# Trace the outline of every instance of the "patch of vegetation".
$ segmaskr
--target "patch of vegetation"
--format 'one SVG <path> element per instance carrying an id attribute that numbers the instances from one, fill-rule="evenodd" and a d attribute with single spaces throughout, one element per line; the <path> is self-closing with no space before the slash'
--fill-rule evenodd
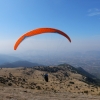
<path id="1" fill-rule="evenodd" d="M 36 86 L 37 89 L 40 90 L 41 90 L 41 87 L 40 86 Z"/>
<path id="2" fill-rule="evenodd" d="M 12 86 L 12 83 L 8 83 L 8 86 Z"/>
<path id="3" fill-rule="evenodd" d="M 86 90 L 85 89 L 84 93 L 88 94 L 88 91 Z"/>
<path id="4" fill-rule="evenodd" d="M 71 81 L 68 83 L 73 84 L 75 83 Z"/>

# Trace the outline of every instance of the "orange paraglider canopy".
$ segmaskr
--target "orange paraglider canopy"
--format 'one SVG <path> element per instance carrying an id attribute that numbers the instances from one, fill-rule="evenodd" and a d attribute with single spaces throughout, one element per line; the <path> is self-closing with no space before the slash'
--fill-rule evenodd
<path id="1" fill-rule="evenodd" d="M 69 40 L 70 43 L 71 41 L 71 40 L 69 36 L 60 30 L 52 28 L 39 28 L 28 32 L 20 37 L 16 42 L 14 46 L 14 50 L 16 50 L 20 43 L 27 37 L 28 37 L 40 34 L 47 33 L 57 33 L 65 37 Z"/>

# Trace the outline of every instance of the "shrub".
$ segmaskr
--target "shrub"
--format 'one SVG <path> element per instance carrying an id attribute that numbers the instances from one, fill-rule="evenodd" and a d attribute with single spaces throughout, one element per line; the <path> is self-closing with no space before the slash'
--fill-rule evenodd
<path id="1" fill-rule="evenodd" d="M 87 89 L 86 91 L 83 92 L 87 94 L 88 94 L 88 93 Z"/>
<path id="2" fill-rule="evenodd" d="M 71 81 L 68 83 L 73 84 L 75 83 Z"/>
<path id="3" fill-rule="evenodd" d="M 12 86 L 12 83 L 8 83 L 9 86 Z"/>

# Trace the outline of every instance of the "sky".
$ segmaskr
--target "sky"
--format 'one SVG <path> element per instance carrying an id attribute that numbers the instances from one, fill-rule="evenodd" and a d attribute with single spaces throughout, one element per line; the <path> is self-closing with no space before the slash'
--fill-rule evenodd
<path id="1" fill-rule="evenodd" d="M 49 53 L 55 54 L 55 52 L 59 52 L 56 54 L 64 53 L 68 51 L 83 51 L 96 50 L 100 50 L 100 4 L 100 0 L 0 0 L 0 53 L 15 53 L 15 54 L 26 51 L 31 51 L 35 53 L 35 55 L 38 55 L 38 52 Z M 61 30 L 67 34 L 71 39 L 72 41 L 71 43 L 64 37 L 60 35 L 56 34 L 45 34 L 39 35 L 32 37 L 26 39 L 21 43 L 16 51 L 14 51 L 14 45 L 18 38 L 25 33 L 31 30 L 33 30 L 42 27 L 47 27 L 56 28 Z"/>

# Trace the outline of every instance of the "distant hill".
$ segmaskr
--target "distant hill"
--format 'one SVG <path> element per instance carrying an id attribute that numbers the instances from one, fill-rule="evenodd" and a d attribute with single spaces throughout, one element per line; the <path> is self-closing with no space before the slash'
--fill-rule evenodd
<path id="1" fill-rule="evenodd" d="M 68 64 L 61 64 L 57 66 L 63 66 L 61 67 L 65 68 L 65 71 L 67 67 L 71 72 L 81 74 L 81 75 L 86 77 L 85 81 L 83 80 L 85 82 L 89 84 L 94 83 L 100 85 L 100 79 L 93 75 L 89 73 L 82 68 L 81 67 L 77 68 L 74 67 Z"/>
<path id="2" fill-rule="evenodd" d="M 30 67 L 39 66 L 43 66 L 43 65 L 35 63 L 34 63 L 27 61 L 15 61 L 17 62 L 7 63 L 0 65 L 1 68 L 9 68 L 22 67 Z"/>
<path id="3" fill-rule="evenodd" d="M 42 71 L 46 71 L 44 72 L 49 73 L 55 74 L 56 73 L 58 74 L 54 76 L 59 77 L 60 74 L 63 74 L 63 76 L 61 80 L 65 78 L 63 77 L 68 77 L 73 76 L 70 78 L 72 79 L 72 77 L 78 79 L 76 78 L 78 78 L 77 75 L 81 75 L 82 76 L 79 80 L 88 84 L 90 84 L 99 85 L 100 87 L 100 79 L 99 79 L 87 72 L 81 68 L 78 68 L 78 69 L 68 64 L 61 64 L 57 66 L 50 66 L 42 67 L 40 66 L 32 68 L 34 69 Z"/>
<path id="4" fill-rule="evenodd" d="M 18 57 L 6 55 L 4 54 L 0 54 L 0 65 L 6 63 L 11 63 L 16 61 L 23 60 Z"/>

